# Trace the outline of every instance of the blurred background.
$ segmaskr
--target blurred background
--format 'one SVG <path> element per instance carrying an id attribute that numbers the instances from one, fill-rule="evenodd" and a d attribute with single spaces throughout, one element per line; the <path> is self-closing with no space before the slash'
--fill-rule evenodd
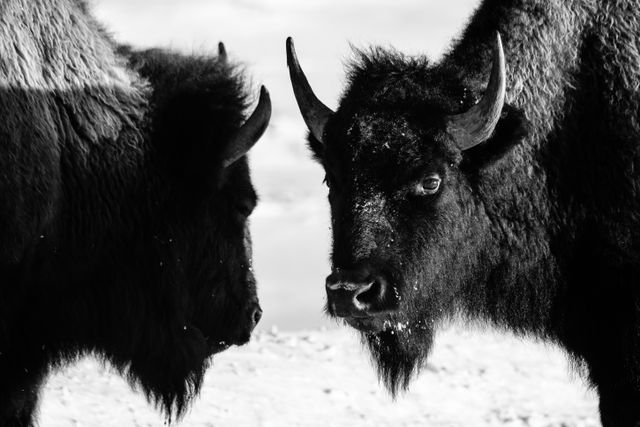
<path id="1" fill-rule="evenodd" d="M 217 55 L 217 43 L 223 40 L 231 59 L 244 64 L 256 97 L 261 83 L 271 92 L 273 111 L 270 128 L 249 155 L 253 179 L 261 201 L 251 218 L 255 268 L 264 315 L 259 328 L 268 330 L 274 326 L 287 330 L 306 329 L 330 324 L 322 312 L 325 300 L 324 281 L 329 272 L 330 230 L 326 187 L 322 183 L 324 175 L 321 167 L 313 161 L 306 147 L 306 128 L 298 111 L 289 82 L 285 52 L 285 38 L 292 35 L 302 65 L 317 95 L 331 108 L 336 107 L 345 79 L 344 67 L 352 52 L 351 46 L 364 47 L 373 44 L 392 46 L 407 54 L 425 54 L 435 60 L 442 54 L 469 18 L 479 0 L 397 0 L 393 2 L 378 0 L 180 0 L 92 0 L 95 15 L 112 33 L 117 40 L 139 47 L 163 47 L 189 53 Z"/>

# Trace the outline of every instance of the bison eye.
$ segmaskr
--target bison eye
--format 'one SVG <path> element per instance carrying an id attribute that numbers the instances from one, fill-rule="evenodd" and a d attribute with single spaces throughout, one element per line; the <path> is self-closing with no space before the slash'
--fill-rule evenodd
<path id="1" fill-rule="evenodd" d="M 414 195 L 419 196 L 424 196 L 433 195 L 437 193 L 440 187 L 441 179 L 439 175 L 434 173 L 427 176 L 421 180 L 416 183 L 413 189 Z"/>

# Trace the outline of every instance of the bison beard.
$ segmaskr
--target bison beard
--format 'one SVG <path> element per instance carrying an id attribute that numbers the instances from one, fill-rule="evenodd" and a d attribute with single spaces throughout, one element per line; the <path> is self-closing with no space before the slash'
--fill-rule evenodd
<path id="1" fill-rule="evenodd" d="M 427 265 L 403 276 L 398 270 L 393 276 L 399 280 L 394 286 L 401 295 L 399 303 L 400 309 L 376 319 L 347 319 L 345 323 L 359 330 L 362 341 L 370 352 L 380 380 L 394 397 L 399 391 L 407 389 L 412 379 L 418 375 L 427 362 L 435 336 L 435 331 L 439 326 L 450 322 L 461 310 L 455 306 L 456 301 L 453 293 L 437 284 L 446 283 L 446 279 L 431 272 L 439 267 Z M 418 260 L 414 257 L 421 252 L 416 250 L 413 257 L 415 265 L 419 265 Z M 450 266 L 443 266 L 445 271 L 451 270 Z M 470 268 L 466 270 L 471 272 L 477 269 Z M 414 286 L 406 286 L 409 282 Z M 463 280 L 464 276 L 456 279 Z"/>
<path id="2" fill-rule="evenodd" d="M 413 322 L 407 321 L 403 322 L 389 320 L 389 327 L 379 332 L 361 332 L 362 340 L 372 354 L 372 360 L 376 364 L 378 376 L 395 398 L 399 390 L 406 390 L 412 378 L 419 373 L 428 356 L 432 346 L 433 338 L 433 329 L 432 322 L 425 320 Z"/>

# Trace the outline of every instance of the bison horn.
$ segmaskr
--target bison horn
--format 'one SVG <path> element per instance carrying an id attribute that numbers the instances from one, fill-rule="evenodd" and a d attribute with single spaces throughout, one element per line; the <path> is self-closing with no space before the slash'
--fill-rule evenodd
<path id="1" fill-rule="evenodd" d="M 227 61 L 227 54 L 225 46 L 223 42 L 219 42 L 218 45 L 218 60 L 223 63 L 226 63 Z"/>
<path id="2" fill-rule="evenodd" d="M 496 32 L 496 40 L 494 48 L 492 70 L 487 88 L 481 100 L 466 112 L 447 117 L 446 121 L 448 133 L 453 137 L 460 150 L 466 150 L 488 139 L 494 131 L 500 117 L 504 103 L 506 82 L 505 59 L 500 34 Z"/>
<path id="3" fill-rule="evenodd" d="M 258 104 L 254 111 L 251 115 L 232 137 L 227 147 L 227 151 L 223 157 L 223 167 L 228 167 L 240 158 L 246 154 L 262 135 L 267 127 L 271 116 L 271 103 L 269 93 L 266 88 L 262 85 Z"/>
<path id="4" fill-rule="evenodd" d="M 323 144 L 324 129 L 329 117 L 335 113 L 320 101 L 315 95 L 309 84 L 307 79 L 299 64 L 292 38 L 288 37 L 286 42 L 287 58 L 287 63 L 289 70 L 290 78 L 297 103 L 304 120 L 313 137 Z"/>

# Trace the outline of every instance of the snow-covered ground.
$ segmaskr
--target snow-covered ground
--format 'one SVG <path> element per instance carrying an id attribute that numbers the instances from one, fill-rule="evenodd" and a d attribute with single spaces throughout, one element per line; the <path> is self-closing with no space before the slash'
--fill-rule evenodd
<path id="1" fill-rule="evenodd" d="M 392 45 L 409 54 L 425 53 L 436 59 L 462 27 L 478 0 L 217 0 L 92 0 L 96 14 L 119 39 L 140 46 L 167 46 L 187 52 L 216 52 L 217 41 L 223 40 L 232 59 L 244 61 L 256 87 L 264 83 L 271 91 L 274 113 L 266 135 L 251 152 L 252 175 L 261 200 L 252 218 L 255 265 L 264 317 L 251 344 L 216 355 L 200 396 L 179 426 L 375 426 L 379 425 L 452 426 L 599 426 L 596 397 L 571 370 L 560 350 L 488 331 L 449 329 L 439 334 L 430 363 L 408 393 L 393 401 L 378 383 L 371 365 L 354 332 L 330 324 L 322 314 L 324 302 L 324 278 L 328 273 L 329 223 L 322 169 L 311 160 L 304 143 L 305 130 L 289 85 L 284 46 L 285 38 L 293 35 L 300 60 L 317 94 L 332 108 L 343 86 L 344 62 L 350 55 L 349 42 L 361 47 L 371 43 Z M 164 419 L 121 379 L 89 358 L 52 376 L 43 394 L 40 426 L 162 426 Z M 282 332 L 271 331 L 276 324 Z"/>
<path id="2" fill-rule="evenodd" d="M 493 333 L 482 333 L 451 328 L 439 334 L 434 352 L 426 368 L 408 392 L 393 401 L 377 381 L 367 355 L 363 352 L 356 334 L 345 329 L 289 332 L 265 331 L 258 333 L 248 346 L 228 350 L 214 359 L 214 366 L 208 371 L 202 393 L 180 426 L 421 426 L 487 426 L 576 427 L 599 426 L 595 393 L 586 389 L 577 375 L 570 375 L 567 362 L 557 349 Z M 47 386 L 41 411 L 41 425 L 46 427 L 81 426 L 119 427 L 124 426 L 161 426 L 165 420 L 138 395 L 131 392 L 125 382 L 92 360 L 85 360 L 51 379 Z"/>

